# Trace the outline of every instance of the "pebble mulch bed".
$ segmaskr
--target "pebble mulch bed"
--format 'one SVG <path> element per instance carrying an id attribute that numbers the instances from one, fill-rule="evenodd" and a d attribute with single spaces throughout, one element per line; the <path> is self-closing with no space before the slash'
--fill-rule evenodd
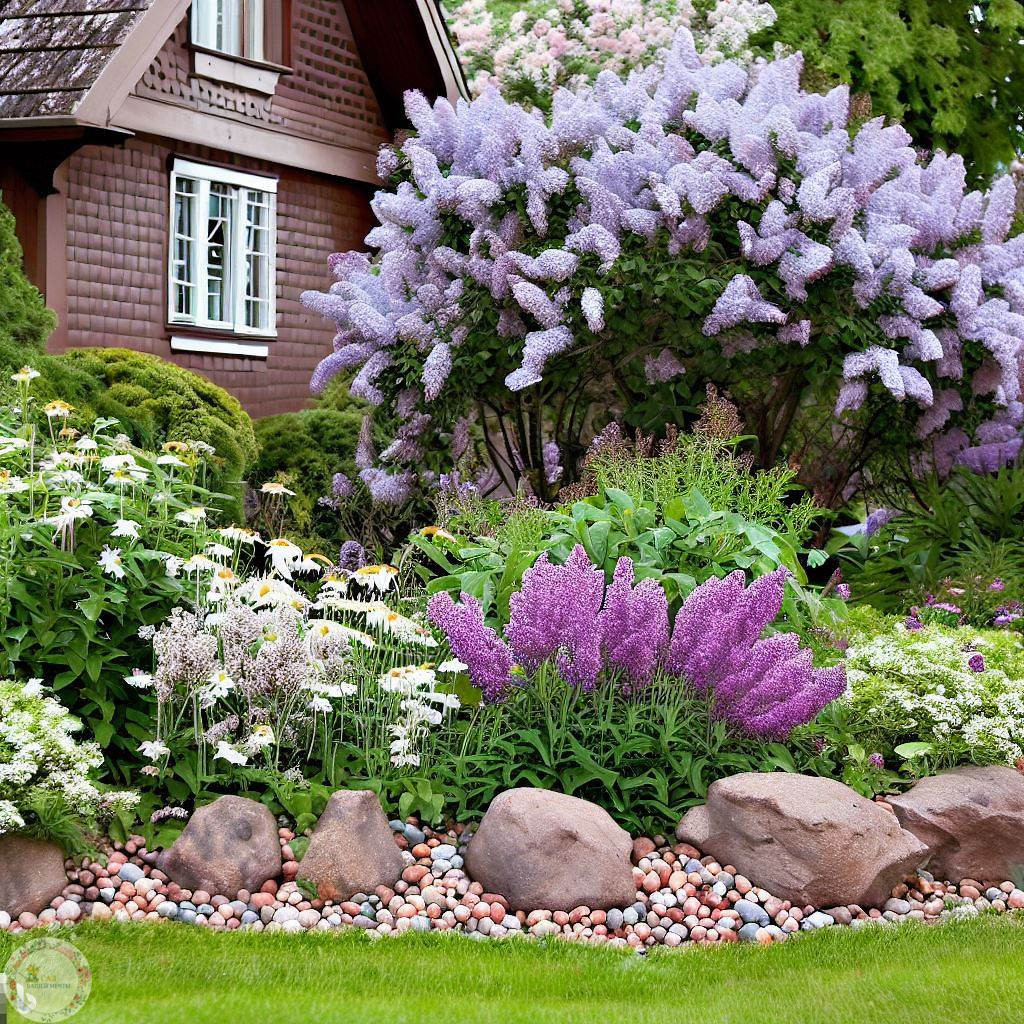
<path id="1" fill-rule="evenodd" d="M 463 855 L 470 833 L 462 825 L 441 833 L 412 821 L 390 823 L 406 865 L 398 882 L 338 903 L 309 898 L 297 882 L 298 865 L 290 846 L 296 835 L 287 828 L 278 829 L 283 857 L 282 880 L 267 881 L 259 891 L 222 894 L 184 890 L 157 869 L 158 853 L 147 850 L 141 837 L 111 846 L 106 865 L 88 858 L 67 864 L 69 883 L 62 895 L 38 915 L 23 914 L 15 920 L 0 911 L 0 928 L 13 932 L 85 920 L 168 921 L 220 930 L 303 932 L 356 927 L 375 937 L 414 931 L 460 931 L 472 937 L 543 936 L 638 949 L 747 941 L 769 944 L 784 941 L 795 933 L 835 926 L 861 927 L 873 922 L 936 921 L 951 916 L 971 916 L 983 910 L 1005 911 L 1024 908 L 1024 891 L 1009 881 L 987 888 L 968 878 L 949 883 L 920 871 L 897 886 L 883 908 L 795 906 L 772 895 L 737 872 L 683 843 L 668 844 L 662 836 L 635 839 L 632 849 L 637 900 L 629 906 L 607 910 L 578 907 L 569 912 L 540 909 L 512 912 L 503 896 L 486 892 L 463 871 Z"/>

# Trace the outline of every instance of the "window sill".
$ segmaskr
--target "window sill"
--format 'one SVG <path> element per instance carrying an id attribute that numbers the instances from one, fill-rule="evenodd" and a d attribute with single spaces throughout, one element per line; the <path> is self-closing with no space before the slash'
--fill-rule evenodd
<path id="1" fill-rule="evenodd" d="M 170 338 L 171 352 L 207 355 L 220 355 L 245 357 L 255 359 L 267 359 L 269 355 L 269 347 L 267 343 L 272 337 L 263 335 L 262 339 L 244 337 L 218 336 L 195 336 L 172 334 Z"/>
<path id="2" fill-rule="evenodd" d="M 292 73 L 292 68 L 266 61 L 250 59 L 242 56 L 224 53 L 193 45 L 193 73 L 197 76 L 270 96 L 274 95 L 280 75 Z"/>

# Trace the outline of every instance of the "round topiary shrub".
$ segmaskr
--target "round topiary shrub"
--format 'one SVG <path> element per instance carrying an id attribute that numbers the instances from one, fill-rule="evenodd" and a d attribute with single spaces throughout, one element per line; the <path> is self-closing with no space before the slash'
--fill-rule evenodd
<path id="1" fill-rule="evenodd" d="M 241 483 L 259 450 L 252 421 L 236 398 L 203 377 L 152 355 L 116 348 L 70 350 L 53 359 L 80 373 L 92 385 L 81 393 L 59 396 L 81 408 L 88 407 L 94 415 L 116 417 L 137 443 L 153 448 L 167 440 L 202 441 L 216 449 L 210 463 L 216 471 L 210 487 L 240 499 Z"/>

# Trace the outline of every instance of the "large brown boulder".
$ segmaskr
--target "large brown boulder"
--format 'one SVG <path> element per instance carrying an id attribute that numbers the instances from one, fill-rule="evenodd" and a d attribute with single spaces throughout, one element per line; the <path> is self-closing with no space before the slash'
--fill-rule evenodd
<path id="1" fill-rule="evenodd" d="M 39 914 L 60 894 L 68 883 L 62 850 L 55 844 L 18 835 L 0 836 L 0 908 L 14 918 L 23 913 Z"/>
<path id="2" fill-rule="evenodd" d="M 275 819 L 267 807 L 251 799 L 232 796 L 224 796 L 196 810 L 178 839 L 160 859 L 159 867 L 172 880 L 184 888 L 232 897 L 243 888 L 255 893 L 267 880 L 279 877 L 282 866 L 280 843 Z"/>
<path id="3" fill-rule="evenodd" d="M 467 850 L 466 869 L 469 876 L 487 891 L 505 896 L 513 910 L 570 910 L 582 905 L 596 910 L 627 906 L 637 899 L 631 864 L 632 839 L 600 806 L 571 796 L 535 788 L 517 788 L 500 793 L 491 803 Z"/>
<path id="4" fill-rule="evenodd" d="M 928 851 L 914 835 L 902 829 L 894 815 L 841 783 L 824 778 L 779 772 L 741 774 L 716 781 L 708 789 L 707 804 L 687 812 L 676 831 L 677 837 L 731 865 L 757 885 L 799 906 L 881 905 L 904 875 L 920 865 Z"/>
<path id="5" fill-rule="evenodd" d="M 402 874 L 404 862 L 376 794 L 368 790 L 336 791 L 331 797 L 317 824 L 299 868 L 298 878 L 314 885 L 321 900 L 347 900 L 357 893 L 371 894 L 379 886 L 393 886 Z"/>
<path id="6" fill-rule="evenodd" d="M 920 780 L 905 794 L 889 799 L 901 824 L 927 846 L 930 854 L 928 870 L 938 878 L 951 881 L 967 878 L 993 884 L 1019 879 L 1024 866 L 1024 776 L 1013 768 L 1005 766 L 965 767 Z"/>

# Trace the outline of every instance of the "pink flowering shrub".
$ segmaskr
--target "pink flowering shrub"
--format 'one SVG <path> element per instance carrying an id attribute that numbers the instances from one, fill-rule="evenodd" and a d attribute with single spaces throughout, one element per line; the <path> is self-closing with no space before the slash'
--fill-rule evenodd
<path id="1" fill-rule="evenodd" d="M 556 91 L 549 117 L 510 102 L 493 89 L 458 107 L 410 93 L 406 108 L 418 132 L 380 154 L 379 171 L 390 183 L 372 202 L 380 223 L 366 238 L 373 253 L 334 256 L 330 290 L 304 294 L 305 303 L 337 324 L 334 350 L 316 369 L 311 386 L 317 392 L 336 373 L 353 374 L 352 394 L 373 404 L 377 427 L 394 439 L 379 454 L 366 444 L 357 455 L 364 480 L 377 500 L 397 502 L 455 469 L 467 472 L 467 424 L 475 421 L 487 446 L 490 480 L 514 488 L 524 476 L 545 499 L 574 479 L 587 439 L 611 416 L 648 428 L 697 405 L 708 381 L 731 393 L 758 442 L 762 463 L 793 457 L 822 504 L 835 506 L 884 459 L 887 468 L 998 464 L 1020 449 L 1022 342 L 1024 338 L 1024 236 L 1010 236 L 1017 194 L 1011 177 L 998 178 L 987 192 L 966 190 L 964 164 L 956 155 L 918 156 L 903 128 L 876 119 L 851 132 L 847 88 L 820 95 L 801 90 L 799 54 L 750 70 L 734 62 L 705 65 L 682 29 L 665 61 L 622 78 L 604 71 L 592 87 Z M 548 484 L 554 442 L 562 472 Z"/>
<path id="2" fill-rule="evenodd" d="M 555 87 L 577 87 L 593 79 L 604 69 L 623 75 L 637 65 L 664 58 L 678 28 L 690 28 L 702 60 L 708 64 L 728 58 L 751 60 L 748 37 L 774 23 L 776 15 L 770 4 L 751 0 L 720 0 L 712 4 L 697 4 L 689 0 L 535 0 L 521 5 L 505 25 L 494 17 L 486 0 L 466 0 L 452 10 L 452 30 L 475 95 L 494 85 L 509 97 L 549 106 Z"/>

